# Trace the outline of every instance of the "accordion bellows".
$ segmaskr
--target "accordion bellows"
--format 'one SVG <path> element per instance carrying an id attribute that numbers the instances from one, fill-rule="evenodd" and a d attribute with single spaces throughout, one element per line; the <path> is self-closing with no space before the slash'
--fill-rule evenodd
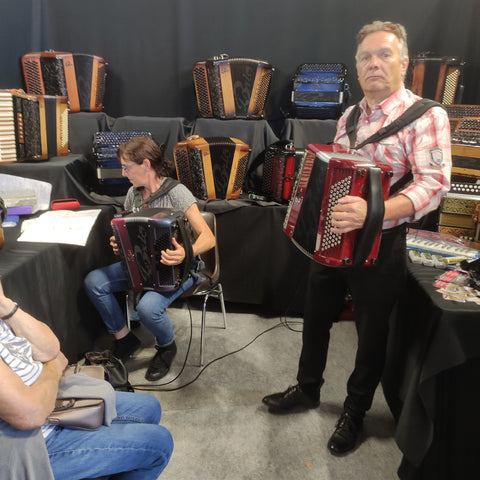
<path id="1" fill-rule="evenodd" d="M 187 186 L 196 198 L 203 200 L 215 198 L 220 199 L 235 199 L 240 196 L 250 155 L 250 147 L 239 139 L 228 137 L 208 137 L 204 138 L 194 135 L 183 141 L 177 143 L 174 148 L 174 158 L 177 175 L 180 182 Z"/>
<path id="2" fill-rule="evenodd" d="M 106 73 L 105 69 L 106 63 L 103 58 L 95 55 L 50 51 L 45 52 L 35 52 L 24 54 L 21 59 L 27 93 L 43 95 L 50 95 L 67 96 L 69 103 L 70 112 L 89 111 L 102 111 Z"/>
<path id="3" fill-rule="evenodd" d="M 195 90 L 199 112 L 202 117 L 213 117 L 221 119 L 258 119 L 263 118 L 265 105 L 269 91 L 273 70 L 272 65 L 265 61 L 246 58 L 229 58 L 228 55 L 223 54 L 207 60 L 197 62 L 193 68 L 193 75 Z"/>
<path id="4" fill-rule="evenodd" d="M 52 156 L 63 155 L 68 155 L 68 106 L 66 97 L 39 95 L 30 95 L 21 90 L 0 90 L 0 162 L 5 163 L 27 160 L 45 160 Z"/>

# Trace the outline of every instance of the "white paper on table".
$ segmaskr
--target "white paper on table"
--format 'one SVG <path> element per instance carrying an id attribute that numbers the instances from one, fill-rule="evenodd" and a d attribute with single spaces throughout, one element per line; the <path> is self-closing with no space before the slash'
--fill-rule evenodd
<path id="1" fill-rule="evenodd" d="M 61 210 L 49 211 L 42 214 L 37 218 L 33 219 L 24 220 L 22 224 L 22 232 L 18 240 L 20 242 L 35 242 L 60 243 L 85 246 L 91 230 L 101 210 L 95 209 L 93 210 L 81 210 L 77 211 L 67 210 Z"/>

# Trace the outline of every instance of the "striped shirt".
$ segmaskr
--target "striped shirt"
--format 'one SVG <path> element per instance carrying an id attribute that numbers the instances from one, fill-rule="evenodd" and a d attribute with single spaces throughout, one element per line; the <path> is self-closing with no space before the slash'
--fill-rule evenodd
<path id="1" fill-rule="evenodd" d="M 41 374 L 43 367 L 42 363 L 33 359 L 31 347 L 30 343 L 24 338 L 16 337 L 8 324 L 4 321 L 0 319 L 0 357 L 16 374 L 20 376 L 24 383 L 29 386 L 33 384 Z"/>
<path id="2" fill-rule="evenodd" d="M 390 165 L 394 171 L 391 186 L 411 170 L 414 180 L 396 192 L 407 196 L 414 206 L 415 214 L 410 218 L 401 218 L 384 222 L 383 229 L 391 228 L 405 222 L 417 220 L 438 207 L 442 198 L 448 191 L 450 187 L 451 158 L 450 129 L 447 113 L 441 107 L 433 107 L 421 117 L 398 132 L 376 143 L 368 144 L 358 150 L 358 153 L 374 163 L 385 163 Z M 384 126 L 389 124 L 401 115 L 406 109 L 420 98 L 402 86 L 399 90 L 381 103 L 375 106 L 369 115 L 366 110 L 367 104 L 365 97 L 360 103 L 360 115 L 357 127 L 357 145 Z M 338 121 L 334 142 L 348 148 L 349 140 L 345 129 L 347 117 L 353 107 L 349 107 Z"/>
<path id="3" fill-rule="evenodd" d="M 30 386 L 38 379 L 43 369 L 43 364 L 33 359 L 31 346 L 27 339 L 16 336 L 8 324 L 4 321 L 0 319 L 0 358 L 21 378 L 25 385 Z M 57 427 L 53 426 L 42 426 L 42 432 L 45 439 Z"/>

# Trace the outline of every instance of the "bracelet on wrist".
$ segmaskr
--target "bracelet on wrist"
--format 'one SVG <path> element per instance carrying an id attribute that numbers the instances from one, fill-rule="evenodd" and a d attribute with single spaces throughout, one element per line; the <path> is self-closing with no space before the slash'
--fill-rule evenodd
<path id="1" fill-rule="evenodd" d="M 15 302 L 14 301 L 14 306 L 10 313 L 2 317 L 0 317 L 0 319 L 5 321 L 11 318 L 17 311 L 19 307 L 17 303 Z"/>

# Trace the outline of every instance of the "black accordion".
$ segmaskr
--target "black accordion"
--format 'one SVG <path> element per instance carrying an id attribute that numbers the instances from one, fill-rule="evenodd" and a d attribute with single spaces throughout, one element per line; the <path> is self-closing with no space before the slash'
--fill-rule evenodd
<path id="1" fill-rule="evenodd" d="M 291 196 L 295 180 L 299 166 L 299 159 L 293 143 L 286 141 L 280 141 L 267 147 L 264 156 L 261 191 L 262 195 L 279 203 L 287 203 Z"/>
<path id="2" fill-rule="evenodd" d="M 406 87 L 412 91 L 416 95 L 434 100 L 445 105 L 449 104 L 460 103 L 463 93 L 463 69 L 464 63 L 460 58 L 446 56 L 442 57 L 437 57 L 425 54 L 411 57 L 409 63 L 406 75 L 405 82 Z"/>
<path id="3" fill-rule="evenodd" d="M 370 266 L 375 264 L 380 243 L 384 209 L 384 200 L 388 198 L 390 182 L 393 173 L 391 167 L 385 164 L 374 164 L 356 154 L 352 154 L 340 147 L 332 145 L 316 145 L 308 144 L 305 153 L 283 225 L 283 230 L 292 241 L 305 255 L 322 264 L 335 267 Z M 332 209 L 341 197 L 347 195 L 359 196 L 367 200 L 369 212 L 363 228 L 343 234 L 331 233 L 331 224 Z"/>
<path id="4" fill-rule="evenodd" d="M 341 63 L 307 63 L 298 66 L 293 79 L 293 85 L 291 97 L 293 115 L 298 118 L 329 119 L 338 119 L 343 112 L 348 98 L 348 85 L 346 81 L 347 67 Z"/>
<path id="5" fill-rule="evenodd" d="M 221 119 L 258 119 L 263 118 L 264 108 L 269 91 L 273 70 L 272 65 L 265 61 L 247 58 L 229 58 L 228 55 L 223 54 L 207 60 L 195 63 L 193 70 L 193 75 L 195 90 L 199 112 L 202 117 L 213 117 Z"/>
<path id="6" fill-rule="evenodd" d="M 28 160 L 45 160 L 52 156 L 68 155 L 68 107 L 66 97 L 59 97 L 27 94 L 21 90 L 0 90 L 0 162 L 7 163 Z"/>
<path id="7" fill-rule="evenodd" d="M 250 154 L 250 147 L 240 140 L 229 137 L 209 137 L 203 138 L 195 135 L 176 144 L 173 151 L 177 177 L 180 182 L 187 186 L 194 196 L 201 200 L 216 198 L 221 199 L 234 199 L 240 196 L 242 189 Z"/>
<path id="8" fill-rule="evenodd" d="M 64 96 L 68 97 L 70 112 L 88 111 L 93 112 L 102 111 L 106 74 L 106 63 L 103 58 L 95 55 L 52 51 L 25 53 L 21 59 L 23 72 L 27 93 L 42 95 Z"/>
<path id="9" fill-rule="evenodd" d="M 133 213 L 121 218 L 114 218 L 111 222 L 113 231 L 120 253 L 121 261 L 129 280 L 130 288 L 135 291 L 151 290 L 159 292 L 166 292 L 176 290 L 188 278 L 191 262 L 188 258 L 191 247 L 192 238 L 185 218 L 182 212 L 169 209 L 142 208 L 138 213 Z M 180 265 L 170 266 L 161 263 L 161 251 L 172 248 L 172 238 L 184 245 L 187 260 Z"/>

